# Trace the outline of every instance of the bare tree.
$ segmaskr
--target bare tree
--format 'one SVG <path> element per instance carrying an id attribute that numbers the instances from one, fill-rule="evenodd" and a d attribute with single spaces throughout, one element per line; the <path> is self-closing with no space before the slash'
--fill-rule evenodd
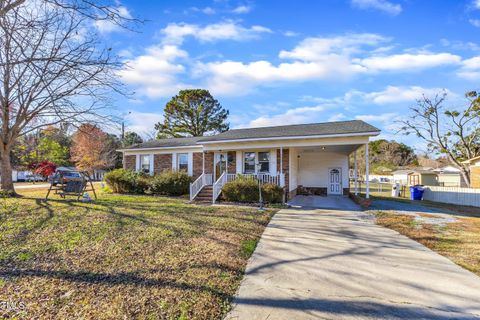
<path id="1" fill-rule="evenodd" d="M 35 131 L 42 127 L 59 123 L 106 122 L 112 120 L 105 111 L 109 104 L 109 96 L 114 92 L 122 94 L 121 86 L 116 77 L 116 71 L 122 66 L 110 49 L 103 46 L 92 27 L 92 19 L 87 12 L 94 13 L 95 6 L 87 10 L 74 4 L 81 3 L 86 7 L 89 2 L 85 1 L 71 2 L 34 0 L 0 1 L 0 163 L 1 189 L 14 193 L 12 178 L 11 153 L 13 144 L 20 137 Z"/>
<path id="2" fill-rule="evenodd" d="M 430 151 L 445 155 L 449 162 L 454 166 L 460 169 L 463 178 L 467 185 L 470 185 L 470 171 L 469 166 L 462 164 L 463 160 L 471 158 L 480 155 L 480 150 L 478 143 L 480 132 L 480 99 L 477 92 L 473 91 L 466 94 L 468 105 L 460 110 L 445 107 L 446 92 L 440 93 L 431 98 L 424 96 L 418 101 L 416 106 L 411 108 L 413 114 L 405 120 L 401 120 L 401 131 L 405 134 L 414 134 L 426 142 Z"/>

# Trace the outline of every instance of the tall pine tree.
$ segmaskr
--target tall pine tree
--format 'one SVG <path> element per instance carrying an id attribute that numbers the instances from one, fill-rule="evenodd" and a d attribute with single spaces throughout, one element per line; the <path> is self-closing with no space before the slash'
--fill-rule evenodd
<path id="1" fill-rule="evenodd" d="M 223 132 L 229 130 L 229 123 L 226 121 L 230 111 L 223 108 L 219 102 L 210 94 L 208 90 L 198 89 L 189 89 L 187 90 L 182 90 L 166 104 L 164 112 L 164 122 L 155 124 L 155 129 L 158 131 L 157 138 L 185 137 L 192 136 L 202 136 L 206 134 L 211 134 Z"/>

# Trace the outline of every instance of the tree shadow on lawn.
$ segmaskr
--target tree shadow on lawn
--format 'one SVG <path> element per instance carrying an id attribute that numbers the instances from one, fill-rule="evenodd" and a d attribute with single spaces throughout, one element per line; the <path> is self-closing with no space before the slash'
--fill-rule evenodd
<path id="1" fill-rule="evenodd" d="M 9 278 L 16 278 L 35 277 L 64 280 L 71 282 L 99 285 L 115 286 L 120 285 L 131 285 L 145 287 L 166 287 L 187 290 L 207 292 L 223 299 L 233 299 L 231 295 L 224 292 L 205 285 L 195 285 L 186 283 L 182 283 L 171 280 L 166 280 L 142 277 L 136 272 L 120 272 L 116 274 L 102 273 L 83 271 L 85 272 L 77 272 L 58 270 L 24 269 L 16 269 L 12 270 L 0 270 L 0 277 Z"/>

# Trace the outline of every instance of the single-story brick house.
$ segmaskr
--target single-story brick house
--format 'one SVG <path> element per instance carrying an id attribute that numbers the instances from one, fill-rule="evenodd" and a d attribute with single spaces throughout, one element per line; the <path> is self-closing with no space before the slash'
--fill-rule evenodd
<path id="1" fill-rule="evenodd" d="M 193 177 L 190 194 L 192 200 L 204 189 L 211 189 L 213 203 L 219 195 L 222 187 L 227 182 L 233 180 L 239 175 L 244 175 L 275 183 L 285 188 L 287 198 L 292 198 L 299 191 L 323 195 L 341 195 L 349 192 L 349 156 L 362 146 L 367 146 L 367 160 L 369 138 L 380 134 L 380 129 L 360 120 L 240 129 L 236 129 L 210 136 L 164 139 L 156 140 L 134 145 L 122 150 L 124 168 L 155 174 L 167 169 L 184 170 Z"/>

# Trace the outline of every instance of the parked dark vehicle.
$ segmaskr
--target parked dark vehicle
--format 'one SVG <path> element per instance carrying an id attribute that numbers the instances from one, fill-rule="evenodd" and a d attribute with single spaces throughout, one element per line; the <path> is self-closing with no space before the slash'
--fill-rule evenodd
<path id="1" fill-rule="evenodd" d="M 81 179 L 82 177 L 80 173 L 76 171 L 58 171 L 50 178 L 53 185 L 55 186 L 60 183 L 66 184 L 69 180 L 74 180 Z"/>

